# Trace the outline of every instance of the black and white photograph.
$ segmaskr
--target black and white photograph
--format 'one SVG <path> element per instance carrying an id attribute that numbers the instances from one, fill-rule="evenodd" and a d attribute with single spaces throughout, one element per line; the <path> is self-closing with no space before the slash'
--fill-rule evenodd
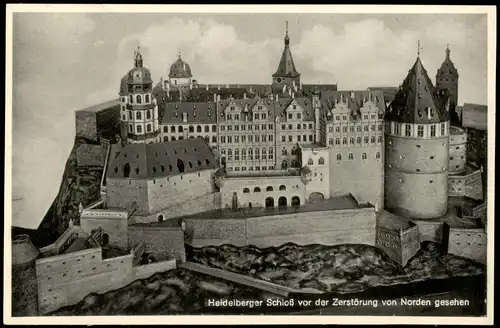
<path id="1" fill-rule="evenodd" d="M 7 5 L 5 208 L 4 217 L 4 323 L 64 323 L 70 316 L 73 324 L 206 322 L 239 324 L 256 322 L 319 323 L 464 323 L 485 324 L 493 322 L 493 233 L 495 123 L 496 11 L 494 6 L 280 6 L 98 5 L 17 5 Z"/>

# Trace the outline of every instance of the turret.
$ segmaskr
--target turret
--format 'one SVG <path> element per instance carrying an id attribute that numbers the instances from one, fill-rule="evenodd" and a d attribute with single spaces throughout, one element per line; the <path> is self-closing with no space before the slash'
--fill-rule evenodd
<path id="1" fill-rule="evenodd" d="M 386 117 L 385 168 L 385 205 L 387 210 L 391 211 L 395 214 L 411 218 L 425 219 L 438 217 L 444 215 L 447 210 L 448 171 L 449 125 L 449 114 L 445 107 L 445 101 L 442 95 L 433 85 L 419 57 L 418 58 L 397 92 L 394 100 L 389 106 Z"/>
<path id="2" fill-rule="evenodd" d="M 444 92 L 449 99 L 450 103 L 449 102 L 450 117 L 451 123 L 459 125 L 459 117 L 456 111 L 456 107 L 458 103 L 458 82 L 459 76 L 458 72 L 450 58 L 451 51 L 447 45 L 445 59 L 440 67 L 437 71 L 436 78 L 436 87 L 440 92 Z"/>

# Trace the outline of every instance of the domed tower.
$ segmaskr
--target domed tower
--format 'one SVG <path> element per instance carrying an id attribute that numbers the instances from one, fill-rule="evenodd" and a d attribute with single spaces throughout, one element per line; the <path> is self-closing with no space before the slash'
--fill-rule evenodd
<path id="1" fill-rule="evenodd" d="M 289 46 L 290 40 L 288 33 L 288 22 L 286 22 L 286 31 L 284 41 L 285 48 L 284 49 L 276 72 L 272 76 L 273 79 L 272 84 L 272 89 L 275 91 L 283 90 L 283 86 L 285 85 L 289 86 L 293 85 L 298 87 L 300 84 L 300 74 L 296 70 L 292 56 Z"/>
<path id="2" fill-rule="evenodd" d="M 460 124 L 458 115 L 456 111 L 456 107 L 458 102 L 458 82 L 459 76 L 458 72 L 450 58 L 450 50 L 447 45 L 446 52 L 446 56 L 441 66 L 437 71 L 436 78 L 436 88 L 441 91 L 445 91 L 450 99 L 450 120 L 452 124 L 460 125 Z"/>
<path id="3" fill-rule="evenodd" d="M 138 47 L 134 55 L 134 67 L 121 79 L 120 96 L 122 112 L 121 116 L 122 124 L 126 132 L 127 143 L 153 143 L 160 142 L 160 129 L 158 119 L 158 109 L 156 101 L 152 95 L 153 87 L 153 83 L 149 69 L 143 66 L 143 58 Z"/>
<path id="4" fill-rule="evenodd" d="M 426 72 L 419 57 L 418 58 L 397 92 L 394 101 L 390 104 L 386 115 L 385 172 L 385 204 L 387 209 L 395 214 L 411 218 L 420 219 L 434 218 L 444 215 L 447 211 L 449 126 L 449 112 L 443 95 L 436 90 Z"/>
<path id="5" fill-rule="evenodd" d="M 183 61 L 179 52 L 177 61 L 172 64 L 170 68 L 169 79 L 170 85 L 177 86 L 184 86 L 192 84 L 192 75 L 190 65 Z"/>

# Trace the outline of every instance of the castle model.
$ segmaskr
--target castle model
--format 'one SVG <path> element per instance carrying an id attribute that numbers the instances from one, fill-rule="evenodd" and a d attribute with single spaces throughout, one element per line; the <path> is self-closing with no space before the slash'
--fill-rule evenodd
<path id="1" fill-rule="evenodd" d="M 485 263 L 486 230 L 474 222 L 485 213 L 480 168 L 466 163 L 467 133 L 457 122 L 458 72 L 451 60 L 449 48 L 433 84 L 419 56 L 399 87 L 339 91 L 336 85 L 304 85 L 293 61 L 287 30 L 281 59 L 269 85 L 203 85 L 193 78 L 191 67 L 180 57 L 171 65 L 169 75 L 155 84 L 139 49 L 134 53 L 134 65 L 121 80 L 118 99 L 76 112 L 76 135 L 95 143 L 86 145 L 81 155 L 101 153 L 103 172 L 98 203 L 81 205 L 79 217 L 55 243 L 38 250 L 22 235 L 13 242 L 20 251 L 13 263 L 35 277 L 39 312 L 43 313 L 77 302 L 90 292 L 103 292 L 159 271 L 173 268 L 186 260 L 184 243 L 197 247 L 220 244 L 274 246 L 286 243 L 330 245 L 352 243 L 374 245 L 403 265 L 418 251 L 421 242 L 428 240 L 443 244 L 448 251 Z M 456 213 L 456 204 L 464 204 L 464 198 L 474 204 L 463 208 L 461 218 Z M 144 259 L 145 252 L 152 257 Z"/>

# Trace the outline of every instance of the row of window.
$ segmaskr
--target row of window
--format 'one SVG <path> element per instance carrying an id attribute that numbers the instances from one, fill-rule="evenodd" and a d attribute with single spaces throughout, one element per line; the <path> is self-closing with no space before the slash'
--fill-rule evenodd
<path id="1" fill-rule="evenodd" d="M 197 125 L 196 128 L 196 132 L 200 133 L 203 131 L 202 130 L 207 133 L 210 132 L 210 127 L 206 124 L 203 129 L 201 125 Z M 184 127 L 181 125 L 176 128 L 175 126 L 170 126 L 170 132 L 174 134 L 177 130 L 178 133 L 182 133 L 184 131 Z M 191 124 L 188 128 L 189 133 L 194 133 L 195 131 L 195 127 Z M 217 129 L 216 125 L 211 125 L 211 131 L 212 133 L 216 133 Z M 169 132 L 168 126 L 163 126 L 163 130 L 164 134 Z"/>
<path id="2" fill-rule="evenodd" d="M 381 124 L 376 125 L 371 125 L 371 131 L 375 131 L 377 129 L 378 131 L 382 131 L 383 127 L 383 125 Z M 369 131 L 369 125 L 364 125 L 363 128 L 364 131 L 367 132 Z M 341 130 L 339 125 L 335 127 L 335 132 L 340 133 Z M 354 126 L 350 126 L 349 128 L 349 132 L 355 132 L 355 128 Z M 348 127 L 344 125 L 342 131 L 344 132 L 348 132 Z M 361 126 L 357 126 L 356 129 L 357 132 L 361 132 L 362 131 Z M 327 132 L 333 132 L 333 126 L 329 126 L 329 131 Z"/>
<path id="3" fill-rule="evenodd" d="M 205 142 L 212 143 L 217 143 L 217 139 L 214 135 L 211 139 L 209 136 L 202 137 L 204 136 L 197 136 L 196 138 L 202 138 L 207 141 Z M 169 137 L 168 136 L 164 136 L 163 139 L 164 142 L 168 142 L 169 141 Z M 175 141 L 177 140 L 175 136 L 171 136 L 170 139 L 171 141 Z M 178 139 L 179 140 L 183 140 L 184 138 L 183 136 L 179 136 Z M 194 136 L 190 136 L 189 138 L 191 139 L 195 138 Z M 216 146 L 212 146 L 212 148 L 216 148 Z"/>
<path id="4" fill-rule="evenodd" d="M 133 94 L 129 95 L 129 104 L 147 104 L 151 103 L 151 96 L 148 94 L 143 95 L 139 94 L 135 95 L 135 98 Z"/>
<path id="5" fill-rule="evenodd" d="M 370 138 L 366 135 L 363 139 L 363 143 L 366 144 L 370 143 L 373 144 L 378 143 L 382 143 L 382 136 L 378 136 L 377 139 L 374 135 Z M 348 141 L 348 137 L 344 137 L 343 139 L 342 137 L 342 144 L 347 146 L 349 140 L 349 145 L 350 144 L 354 144 L 355 139 L 354 137 L 350 137 Z M 335 145 L 340 145 L 341 143 L 341 139 L 339 138 L 335 138 Z M 361 144 L 362 138 L 357 136 L 356 141 L 357 144 Z M 334 140 L 333 138 L 329 138 L 329 145 L 333 145 L 334 144 Z"/>
<path id="6" fill-rule="evenodd" d="M 348 120 L 349 116 L 347 115 L 339 116 L 341 115 L 336 115 L 335 118 L 336 121 L 341 121 L 341 120 L 345 121 Z M 365 114 L 364 116 L 363 114 L 363 119 L 366 120 L 370 119 L 375 120 L 377 117 L 377 115 L 373 114 L 369 115 L 371 116 Z M 379 119 L 383 119 L 384 114 L 378 114 L 378 117 Z"/>
<path id="7" fill-rule="evenodd" d="M 227 125 L 227 128 L 225 125 L 221 125 L 220 128 L 221 131 L 226 131 L 226 127 L 228 132 L 229 131 L 240 131 L 244 131 L 249 130 L 249 131 L 253 130 L 257 131 L 260 130 L 264 130 L 268 129 L 269 130 L 273 130 L 273 124 L 258 124 L 254 125 L 248 124 L 250 125 Z"/>
<path id="8" fill-rule="evenodd" d="M 404 136 L 409 137 L 413 136 L 412 125 L 410 124 L 406 124 L 394 123 L 394 129 L 393 133 L 396 135 L 401 135 L 401 129 L 404 128 Z M 436 131 L 437 133 L 437 126 L 440 125 L 440 135 L 445 135 L 446 133 L 446 126 L 445 122 L 440 124 L 436 124 L 430 125 L 430 129 L 429 134 L 430 137 L 435 137 L 437 136 Z M 422 125 L 417 125 L 417 136 L 420 137 L 424 137 L 424 126 Z M 390 124 L 390 122 L 387 123 Z"/>
<path id="9" fill-rule="evenodd" d="M 152 119 L 152 110 L 146 110 L 145 113 L 145 118 L 149 120 L 150 119 Z M 144 111 L 136 111 L 136 120 L 141 120 L 143 119 L 142 112 Z M 133 120 L 133 113 L 132 111 L 128 111 L 128 116 L 129 120 Z M 125 120 L 125 118 L 126 117 L 122 116 L 123 120 Z"/>
<path id="10" fill-rule="evenodd" d="M 143 129 L 142 125 L 136 125 L 136 129 L 135 133 L 141 134 L 142 132 L 143 134 Z M 146 126 L 146 133 L 148 133 L 152 132 L 152 123 L 148 123 Z M 129 124 L 128 131 L 130 133 L 134 133 L 133 125 L 131 124 Z"/>
<path id="11" fill-rule="evenodd" d="M 229 172 L 236 171 L 236 172 L 243 171 L 247 171 L 248 168 L 248 171 L 259 171 L 274 170 L 274 166 L 254 166 L 256 167 L 251 166 L 247 168 L 246 166 L 241 166 L 243 167 L 227 167 L 227 169 Z"/>
<path id="12" fill-rule="evenodd" d="M 312 134 L 310 135 L 297 135 L 295 139 L 293 135 L 288 135 L 288 138 L 284 135 L 281 136 L 281 141 L 284 142 L 305 142 L 310 141 L 308 142 L 313 142 L 313 136 Z"/>
<path id="13" fill-rule="evenodd" d="M 253 116 L 253 120 L 267 120 L 268 118 L 268 117 L 267 113 L 254 113 Z M 228 120 L 240 120 L 240 114 L 232 114 L 228 113 L 225 115 L 225 119 Z M 243 114 L 245 119 L 248 117 L 249 113 L 245 112 Z"/>
<path id="14" fill-rule="evenodd" d="M 274 189 L 272 186 L 267 186 L 265 191 L 267 192 L 271 192 L 275 190 Z M 261 192 L 261 188 L 259 187 L 255 187 L 253 190 L 254 194 L 255 193 Z M 280 185 L 279 187 L 279 191 L 286 191 L 286 186 L 284 185 Z M 250 189 L 245 187 L 244 189 L 243 187 L 243 193 L 250 193 Z"/>
<path id="15" fill-rule="evenodd" d="M 304 123 L 300 124 L 295 124 L 296 130 L 301 130 L 301 129 L 305 130 L 309 128 L 311 130 L 313 129 L 313 125 L 312 123 L 306 124 L 307 123 Z M 288 124 L 288 130 L 294 130 L 294 125 L 292 124 Z M 281 130 L 285 130 L 287 129 L 287 125 L 285 124 L 281 124 Z"/>
<path id="16" fill-rule="evenodd" d="M 272 134 L 268 135 L 251 135 L 245 136 L 247 135 L 237 136 L 220 136 L 220 142 L 221 144 L 226 143 L 247 143 L 247 139 L 249 143 L 257 142 L 255 143 L 266 142 L 273 142 L 274 138 Z"/>
<path id="17" fill-rule="evenodd" d="M 361 159 L 365 160 L 367 159 L 367 153 L 362 153 Z M 351 160 L 355 159 L 354 158 L 354 155 L 351 153 L 348 154 L 348 159 Z M 341 161 L 342 160 L 342 156 L 341 154 L 337 154 L 337 161 Z M 380 152 L 377 152 L 375 156 L 376 159 L 380 159 L 381 155 Z"/>
<path id="18" fill-rule="evenodd" d="M 263 160 L 269 159 L 272 160 L 273 158 L 273 148 L 266 149 L 266 148 L 259 149 L 259 148 L 254 149 L 250 148 L 248 149 L 243 148 L 240 153 L 240 149 L 234 149 L 234 161 L 244 160 L 258 160 L 262 159 Z M 221 155 L 226 156 L 228 161 L 233 161 L 233 149 L 221 149 Z M 241 158 L 240 156 L 241 153 Z"/>

